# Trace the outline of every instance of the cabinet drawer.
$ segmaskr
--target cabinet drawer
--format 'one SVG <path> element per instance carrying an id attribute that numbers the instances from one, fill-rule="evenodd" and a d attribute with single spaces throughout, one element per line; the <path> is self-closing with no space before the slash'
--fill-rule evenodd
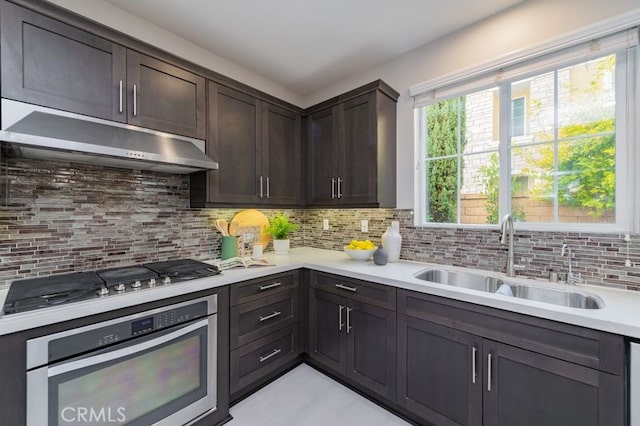
<path id="1" fill-rule="evenodd" d="M 618 375 L 623 375 L 624 357 L 624 339 L 620 336 L 585 328 L 473 304 L 406 290 L 398 290 L 398 312 L 407 316 L 422 319 L 528 350 Z"/>
<path id="2" fill-rule="evenodd" d="M 230 313 L 230 320 L 231 328 L 230 333 L 231 345 L 231 349 L 234 349 L 258 338 L 263 337 L 283 327 L 298 322 L 298 297 L 299 293 L 297 289 L 292 289 L 285 292 L 280 292 L 260 299 L 252 302 L 246 303 L 232 307 Z"/>
<path id="3" fill-rule="evenodd" d="M 311 272 L 311 286 L 331 293 L 340 295 L 387 309 L 395 311 L 396 307 L 396 288 L 390 286 L 337 276 L 330 274 L 315 272 Z"/>
<path id="4" fill-rule="evenodd" d="M 298 287 L 298 271 L 284 273 L 271 275 L 267 277 L 248 281 L 237 284 L 231 286 L 230 296 L 231 300 L 230 305 L 233 306 L 240 304 L 254 301 L 272 294 L 292 289 Z"/>
<path id="5" fill-rule="evenodd" d="M 299 354 L 298 331 L 298 325 L 296 324 L 274 333 L 232 351 L 230 358 L 230 390 L 233 394 L 244 388 L 295 359 Z"/>

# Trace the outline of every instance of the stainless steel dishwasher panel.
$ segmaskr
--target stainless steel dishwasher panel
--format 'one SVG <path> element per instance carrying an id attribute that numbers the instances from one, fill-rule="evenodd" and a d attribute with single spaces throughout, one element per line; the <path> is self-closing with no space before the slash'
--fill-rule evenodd
<path id="1" fill-rule="evenodd" d="M 630 413 L 630 426 L 640 426 L 640 343 L 632 343 L 630 345 L 630 367 L 629 371 L 630 377 L 630 395 L 629 399 Z"/>

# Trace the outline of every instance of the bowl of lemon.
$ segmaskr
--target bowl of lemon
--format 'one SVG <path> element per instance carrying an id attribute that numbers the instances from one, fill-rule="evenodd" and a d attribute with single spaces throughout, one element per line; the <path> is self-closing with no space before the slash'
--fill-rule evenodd
<path id="1" fill-rule="evenodd" d="M 377 248 L 370 240 L 352 240 L 348 245 L 344 246 L 344 252 L 351 258 L 355 260 L 363 261 L 367 261 L 372 257 L 374 253 Z"/>

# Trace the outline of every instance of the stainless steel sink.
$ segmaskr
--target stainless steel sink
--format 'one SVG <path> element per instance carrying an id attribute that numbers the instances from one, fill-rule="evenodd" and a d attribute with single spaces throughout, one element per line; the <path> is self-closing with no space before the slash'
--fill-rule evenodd
<path id="1" fill-rule="evenodd" d="M 510 288 L 503 287 L 501 293 L 509 293 L 514 297 L 546 303 L 582 309 L 601 309 L 604 305 L 603 301 L 597 296 L 570 289 L 557 289 L 541 287 L 505 281 L 501 279 L 476 273 L 452 271 L 437 269 L 428 269 L 416 273 L 414 277 L 421 280 L 479 291 L 494 293 L 504 285 Z"/>

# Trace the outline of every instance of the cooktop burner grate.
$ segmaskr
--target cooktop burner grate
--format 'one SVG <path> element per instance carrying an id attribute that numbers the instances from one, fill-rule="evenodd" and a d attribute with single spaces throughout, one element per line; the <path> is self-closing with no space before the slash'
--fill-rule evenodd
<path id="1" fill-rule="evenodd" d="M 214 266 L 190 259 L 148 263 L 150 264 L 111 268 L 90 272 L 83 272 L 54 275 L 46 277 L 25 279 L 12 282 L 3 309 L 4 314 L 11 314 L 70 303 L 76 301 L 100 298 L 115 294 L 123 294 L 129 292 L 201 278 L 217 275 L 221 272 Z"/>

